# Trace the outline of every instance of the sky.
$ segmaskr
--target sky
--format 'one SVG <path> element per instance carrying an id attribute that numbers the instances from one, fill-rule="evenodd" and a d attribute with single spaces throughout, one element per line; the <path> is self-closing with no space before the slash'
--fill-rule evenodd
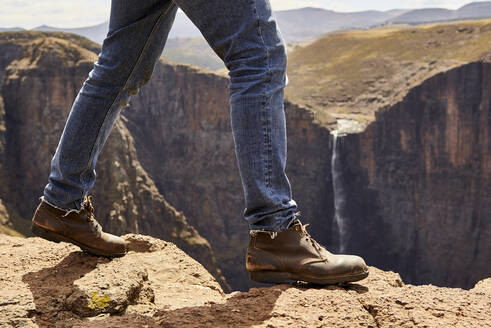
<path id="1" fill-rule="evenodd" d="M 95 25 L 106 21 L 109 16 L 110 0 L 1 0 L 0 13 L 0 27 L 16 27 L 31 28 L 44 24 L 59 27 L 75 27 Z M 373 0 L 369 1 L 365 0 L 270 0 L 273 10 L 281 10 L 305 7 L 315 7 L 347 12 L 367 10 L 388 10 L 398 8 L 408 9 L 413 8 L 439 7 L 443 8 L 454 9 L 474 1 L 450 0 Z"/>

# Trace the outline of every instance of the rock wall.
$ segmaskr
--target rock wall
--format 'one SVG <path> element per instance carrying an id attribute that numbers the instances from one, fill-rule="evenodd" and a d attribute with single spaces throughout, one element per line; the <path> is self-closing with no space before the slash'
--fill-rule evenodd
<path id="1" fill-rule="evenodd" d="M 399 271 L 405 280 L 412 283 L 432 283 L 438 285 L 470 288 L 481 278 L 491 276 L 491 154 L 491 64 L 477 61 L 437 75 L 415 88 L 399 103 L 378 113 L 377 118 L 363 133 L 349 135 L 341 139 L 340 150 L 344 169 L 342 173 L 348 204 L 344 211 L 349 227 L 348 250 L 363 255 L 370 264 Z"/>

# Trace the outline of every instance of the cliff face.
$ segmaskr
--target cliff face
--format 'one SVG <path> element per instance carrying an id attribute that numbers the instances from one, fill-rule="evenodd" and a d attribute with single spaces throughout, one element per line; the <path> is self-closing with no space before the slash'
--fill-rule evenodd
<path id="1" fill-rule="evenodd" d="M 28 223 L 38 203 L 49 173 L 49 166 L 73 100 L 96 59 L 94 44 L 86 45 L 78 40 L 62 34 L 28 33 L 3 33 L 0 45 L 3 55 L 12 49 L 19 49 L 11 54 L 9 63 L 5 60 L 5 72 L 1 92 L 4 106 L 5 148 L 2 160 L 4 167 L 1 173 L 4 179 L 0 195 L 9 214 L 17 218 L 16 222 L 23 227 L 22 232 L 27 232 Z M 95 191 L 96 216 L 106 229 L 115 233 L 134 232 L 152 234 L 176 243 L 199 260 L 225 284 L 220 272 L 217 268 L 213 253 L 208 242 L 187 222 L 185 217 L 166 201 L 139 163 L 132 138 L 125 125 L 125 120 L 121 120 L 116 125 L 96 169 L 100 175 Z"/>
<path id="2" fill-rule="evenodd" d="M 204 268 L 171 243 L 144 236 L 131 234 L 123 236 L 129 243 L 130 252 L 124 257 L 112 260 L 90 256 L 80 252 L 77 247 L 63 243 L 55 244 L 36 238 L 17 238 L 0 235 L 0 283 L 1 295 L 0 326 L 14 328 L 47 327 L 190 327 L 342 327 L 485 327 L 491 315 L 491 279 L 483 280 L 471 290 L 405 285 L 397 273 L 382 271 L 372 267 L 368 278 L 357 283 L 344 286 L 329 286 L 322 288 L 303 285 L 282 285 L 252 289 L 247 292 L 224 293 L 220 286 Z"/>
<path id="3" fill-rule="evenodd" d="M 350 230 L 347 237 L 350 250 L 365 256 L 369 263 L 401 271 L 405 279 L 414 283 L 430 282 L 439 285 L 459 286 L 468 288 L 481 278 L 491 275 L 491 176 L 491 100 L 490 96 L 491 64 L 483 62 L 474 62 L 435 76 L 414 89 L 399 103 L 378 113 L 376 120 L 362 133 L 349 135 L 341 140 L 339 151 L 343 166 L 342 174 L 348 206 L 342 210 Z"/>

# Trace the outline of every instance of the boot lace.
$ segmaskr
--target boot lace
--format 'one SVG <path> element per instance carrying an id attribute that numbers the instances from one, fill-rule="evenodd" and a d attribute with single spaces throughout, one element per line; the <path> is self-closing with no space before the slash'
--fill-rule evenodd
<path id="1" fill-rule="evenodd" d="M 322 253 L 322 251 L 326 251 L 326 249 L 320 244 L 308 233 L 306 228 L 310 225 L 308 224 L 302 224 L 299 218 L 301 214 L 297 213 L 295 215 L 296 222 L 300 227 L 301 232 L 303 233 L 307 241 L 309 241 L 314 248 L 317 252 L 320 257 L 323 261 L 327 261 L 327 259 Z"/>
<path id="2" fill-rule="evenodd" d="M 306 228 L 310 225 L 308 224 L 304 224 L 306 225 L 300 224 L 301 228 L 301 230 L 304 234 L 307 240 L 310 241 L 310 242 L 315 249 L 320 252 L 320 251 L 324 249 L 324 247 L 317 242 L 307 231 Z"/>
<path id="3" fill-rule="evenodd" d="M 89 224 L 91 231 L 92 231 L 98 234 L 102 233 L 102 228 L 100 224 L 95 220 L 94 213 L 94 208 L 92 204 L 92 196 L 86 196 L 83 203 L 82 208 L 79 210 L 68 210 L 63 216 L 63 217 L 67 217 L 68 216 L 72 213 L 77 213 L 79 216 L 83 212 L 87 213 L 86 214 L 86 220 Z"/>
<path id="4" fill-rule="evenodd" d="M 88 196 L 86 197 L 85 197 L 83 205 L 81 211 L 85 211 L 87 214 L 87 222 L 89 222 L 92 231 L 99 233 L 103 230 L 99 223 L 95 220 L 94 213 L 94 208 L 92 204 L 92 196 Z"/>

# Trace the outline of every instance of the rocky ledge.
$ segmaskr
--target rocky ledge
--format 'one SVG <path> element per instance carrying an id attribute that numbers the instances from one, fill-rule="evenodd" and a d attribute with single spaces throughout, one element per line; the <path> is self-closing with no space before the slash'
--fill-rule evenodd
<path id="1" fill-rule="evenodd" d="M 130 251 L 125 257 L 111 260 L 87 255 L 74 246 L 67 244 L 55 244 L 36 238 L 20 238 L 0 235 L 0 327 L 253 327 L 485 327 L 491 317 L 491 279 L 482 280 L 471 290 L 405 285 L 396 273 L 382 271 L 372 267 L 370 277 L 356 284 L 320 288 L 298 285 L 281 285 L 225 294 L 211 275 L 201 265 L 171 243 L 140 235 L 131 234 L 123 236 L 130 244 Z"/>

